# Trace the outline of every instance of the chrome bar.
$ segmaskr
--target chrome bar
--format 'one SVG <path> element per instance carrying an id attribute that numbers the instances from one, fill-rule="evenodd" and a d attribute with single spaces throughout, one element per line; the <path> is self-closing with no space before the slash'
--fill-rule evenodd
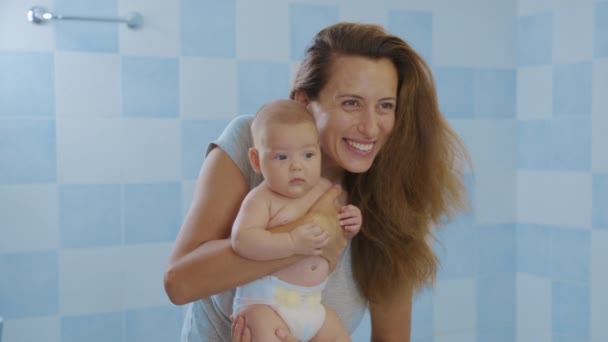
<path id="1" fill-rule="evenodd" d="M 107 22 L 125 23 L 130 29 L 137 29 L 141 27 L 143 23 L 143 18 L 139 13 L 135 12 L 130 13 L 125 17 L 98 17 L 76 16 L 58 15 L 48 11 L 44 8 L 37 6 L 31 8 L 27 13 L 28 21 L 40 25 L 52 20 L 69 20 L 84 21 Z"/>

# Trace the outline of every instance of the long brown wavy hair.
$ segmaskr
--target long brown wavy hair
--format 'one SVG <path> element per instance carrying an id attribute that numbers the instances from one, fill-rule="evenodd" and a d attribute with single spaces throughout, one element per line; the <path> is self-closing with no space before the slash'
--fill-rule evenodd
<path id="1" fill-rule="evenodd" d="M 462 142 L 440 113 L 432 73 L 425 61 L 402 39 L 387 32 L 380 26 L 356 23 L 338 23 L 324 29 L 317 34 L 308 48 L 295 79 L 290 98 L 298 91 L 304 91 L 310 100 L 315 100 L 329 79 L 333 58 L 338 55 L 360 56 L 374 59 L 389 58 L 398 71 L 398 96 L 394 127 L 386 143 L 367 172 L 358 174 L 345 172 L 344 185 L 349 194 L 349 202 L 359 206 L 363 214 L 363 226 L 352 242 L 353 273 L 360 291 L 368 301 L 375 302 L 387 298 L 396 291 L 411 289 L 418 290 L 433 283 L 439 262 L 432 247 L 434 238 L 433 229 L 443 224 L 457 212 L 467 207 L 462 167 L 471 161 Z"/>

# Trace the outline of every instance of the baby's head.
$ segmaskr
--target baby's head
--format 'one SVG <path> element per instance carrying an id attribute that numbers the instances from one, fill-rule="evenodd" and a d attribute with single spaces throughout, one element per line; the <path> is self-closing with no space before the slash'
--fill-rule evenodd
<path id="1" fill-rule="evenodd" d="M 265 105 L 257 112 L 251 126 L 254 146 L 249 149 L 249 159 L 255 172 L 261 173 L 267 186 L 273 191 L 287 197 L 296 198 L 305 194 L 317 184 L 320 178 L 321 166 L 321 157 L 319 137 L 313 117 L 304 107 L 292 100 L 276 100 Z"/>

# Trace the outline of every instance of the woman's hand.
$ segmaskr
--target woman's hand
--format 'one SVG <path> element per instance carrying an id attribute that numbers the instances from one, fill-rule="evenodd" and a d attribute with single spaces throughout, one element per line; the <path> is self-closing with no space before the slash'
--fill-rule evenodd
<path id="1" fill-rule="evenodd" d="M 341 206 L 338 202 L 338 197 L 342 193 L 342 189 L 339 185 L 334 185 L 323 194 L 312 207 L 309 212 L 313 214 L 313 220 L 322 228 L 326 231 L 329 236 L 329 242 L 323 247 L 321 256 L 325 258 L 329 263 L 330 272 L 334 270 L 341 254 L 347 244 L 347 240 L 344 231 L 340 225 L 338 217 Z"/>

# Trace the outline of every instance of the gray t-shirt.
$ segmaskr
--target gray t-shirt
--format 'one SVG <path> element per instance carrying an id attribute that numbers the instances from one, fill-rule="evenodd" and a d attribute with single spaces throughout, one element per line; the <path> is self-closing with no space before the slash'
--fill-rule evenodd
<path id="1" fill-rule="evenodd" d="M 230 330 L 231 324 L 229 317 L 232 312 L 232 307 L 235 290 L 234 289 L 188 304 L 181 335 L 181 342 L 214 342 L 218 341 L 231 342 Z M 360 323 L 366 308 L 366 302 L 359 292 L 352 276 L 351 267 L 350 243 L 342 255 L 337 267 L 330 275 L 322 296 L 322 302 L 332 308 L 337 313 L 347 330 L 352 334 Z M 207 153 L 214 147 L 218 147 L 227 153 L 243 173 L 251 190 L 262 181 L 261 177 L 254 172 L 250 166 L 247 154 L 248 148 L 253 145 L 250 132 L 251 116 L 241 116 L 233 119 L 218 139 L 209 145 Z"/>

